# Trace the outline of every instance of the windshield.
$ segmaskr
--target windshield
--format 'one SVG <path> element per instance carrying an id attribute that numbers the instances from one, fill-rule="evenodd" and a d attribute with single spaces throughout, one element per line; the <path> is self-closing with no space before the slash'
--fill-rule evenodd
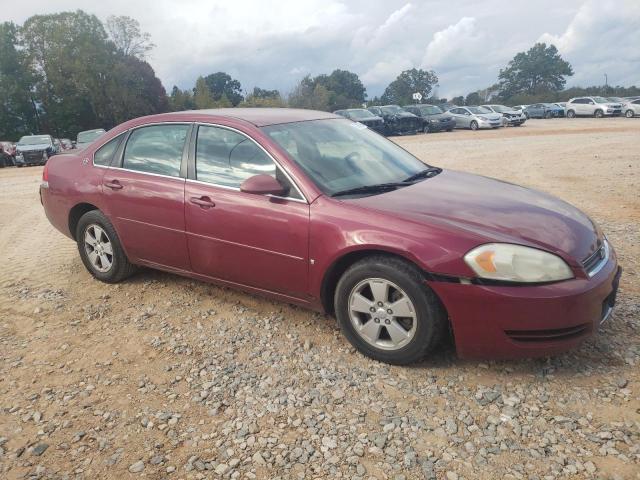
<path id="1" fill-rule="evenodd" d="M 355 109 L 351 110 L 345 111 L 350 118 L 355 119 L 365 119 L 370 118 L 374 115 L 369 111 L 364 109 Z"/>
<path id="2" fill-rule="evenodd" d="M 51 140 L 49 136 L 45 135 L 39 135 L 37 136 L 27 136 L 23 137 L 19 140 L 18 145 L 31 145 L 46 144 L 50 144 Z"/>
<path id="3" fill-rule="evenodd" d="M 439 114 L 443 113 L 443 110 L 436 106 L 427 106 L 419 108 L 422 115 L 430 115 Z"/>
<path id="4" fill-rule="evenodd" d="M 394 114 L 403 112 L 404 110 L 400 107 L 396 105 L 388 105 L 390 106 L 386 106 L 380 107 L 382 111 L 383 112 L 389 114 Z"/>
<path id="5" fill-rule="evenodd" d="M 595 102 L 600 104 L 603 103 L 609 103 L 609 100 L 603 97 L 592 97 Z"/>
<path id="6" fill-rule="evenodd" d="M 483 107 L 470 106 L 466 107 L 471 113 L 476 114 L 483 114 L 492 113 L 490 109 Z"/>
<path id="7" fill-rule="evenodd" d="M 89 143 L 100 137 L 106 131 L 102 129 L 98 129 L 100 130 L 95 130 L 83 132 L 78 133 L 77 142 L 80 143 Z"/>
<path id="8" fill-rule="evenodd" d="M 620 97 L 608 97 L 608 100 L 611 101 L 618 103 L 623 102 L 625 101 Z"/>
<path id="9" fill-rule="evenodd" d="M 264 126 L 262 130 L 290 155 L 290 156 L 326 195 L 354 188 L 385 183 L 400 182 L 428 167 L 422 162 L 392 142 L 373 132 L 361 124 L 353 123 L 338 119 L 329 119 Z"/>
<path id="10" fill-rule="evenodd" d="M 507 112 L 513 110 L 503 105 L 493 105 L 491 106 L 495 112 L 502 113 Z M 484 108 L 486 107 L 482 107 L 480 108 Z"/>

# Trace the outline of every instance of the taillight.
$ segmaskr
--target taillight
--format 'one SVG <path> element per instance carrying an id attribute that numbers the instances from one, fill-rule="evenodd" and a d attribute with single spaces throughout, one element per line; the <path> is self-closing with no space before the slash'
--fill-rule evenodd
<path id="1" fill-rule="evenodd" d="M 44 182 L 48 182 L 48 161 L 43 168 L 42 177 L 42 181 Z"/>

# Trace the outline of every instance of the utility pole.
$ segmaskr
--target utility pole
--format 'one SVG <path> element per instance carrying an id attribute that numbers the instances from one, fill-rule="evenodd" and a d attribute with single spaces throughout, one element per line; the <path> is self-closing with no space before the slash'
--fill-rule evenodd
<path id="1" fill-rule="evenodd" d="M 605 91 L 607 90 L 608 84 L 608 80 L 607 73 L 604 73 L 605 83 Z"/>

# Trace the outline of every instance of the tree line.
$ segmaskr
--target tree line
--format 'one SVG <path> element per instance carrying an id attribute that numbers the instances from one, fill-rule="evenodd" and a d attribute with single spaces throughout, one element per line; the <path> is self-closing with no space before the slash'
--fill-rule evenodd
<path id="1" fill-rule="evenodd" d="M 439 80 L 435 71 L 414 68 L 403 71 L 390 83 L 379 97 L 368 98 L 366 89 L 356 73 L 336 68 L 332 73 L 303 77 L 288 94 L 257 87 L 245 92 L 239 80 L 222 71 L 198 77 L 192 88 L 182 89 L 174 86 L 168 95 L 145 57 L 154 46 L 148 33 L 142 31 L 136 20 L 126 16 L 110 16 L 104 24 L 97 17 L 80 11 L 32 16 L 19 26 L 11 22 L 0 23 L 0 140 L 13 139 L 32 133 L 49 133 L 57 137 L 74 136 L 78 131 L 100 127 L 108 129 L 131 118 L 162 112 L 225 107 L 293 107 L 330 111 L 376 104 L 413 104 L 412 94 L 420 92 L 424 103 L 443 103 L 449 100 L 437 96 Z M 605 90 L 601 87 L 564 89 L 567 77 L 573 75 L 573 68 L 559 54 L 555 46 L 537 42 L 529 51 L 518 53 L 500 73 L 496 83 L 484 89 L 450 99 L 449 103 L 468 105 L 488 102 L 513 104 L 558 101 L 585 94 L 630 95 L 639 94 L 640 88 L 609 87 Z"/>

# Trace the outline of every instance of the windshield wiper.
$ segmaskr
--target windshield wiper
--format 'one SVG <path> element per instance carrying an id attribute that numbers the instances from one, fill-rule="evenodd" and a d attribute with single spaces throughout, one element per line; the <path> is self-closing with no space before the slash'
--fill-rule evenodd
<path id="1" fill-rule="evenodd" d="M 420 179 L 426 178 L 430 178 L 442 172 L 441 168 L 434 167 L 430 167 L 426 169 L 416 173 L 405 179 L 402 183 L 408 183 L 413 182 Z"/>
<path id="2" fill-rule="evenodd" d="M 394 190 L 398 188 L 403 187 L 410 185 L 410 184 L 403 182 L 396 182 L 392 183 L 385 183 L 370 185 L 361 186 L 341 191 L 336 192 L 330 196 L 334 197 L 360 194 L 379 193 Z"/>

